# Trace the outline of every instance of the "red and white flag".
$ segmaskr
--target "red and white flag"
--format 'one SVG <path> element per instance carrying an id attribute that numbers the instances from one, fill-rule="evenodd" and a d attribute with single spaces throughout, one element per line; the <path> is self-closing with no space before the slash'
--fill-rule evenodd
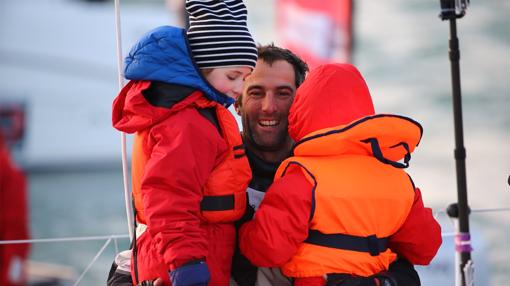
<path id="1" fill-rule="evenodd" d="M 277 0 L 277 26 L 280 45 L 291 50 L 307 62 L 310 68 L 312 69 L 321 64 L 333 62 L 351 62 L 352 32 L 352 0 Z"/>

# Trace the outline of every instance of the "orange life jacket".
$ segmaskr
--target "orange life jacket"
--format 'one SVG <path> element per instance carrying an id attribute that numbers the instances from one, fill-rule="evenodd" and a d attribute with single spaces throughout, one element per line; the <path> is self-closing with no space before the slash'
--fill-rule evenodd
<path id="1" fill-rule="evenodd" d="M 251 178 L 251 172 L 248 161 L 244 152 L 244 147 L 236 121 L 232 114 L 225 108 L 219 104 L 203 97 L 200 97 L 191 104 L 197 109 L 214 108 L 218 122 L 218 127 L 229 148 L 228 154 L 225 154 L 224 159 L 212 171 L 203 189 L 203 198 L 201 204 L 201 214 L 204 220 L 212 223 L 227 222 L 231 222 L 241 218 L 244 213 L 246 205 L 246 189 Z M 141 132 L 137 132 L 134 137 L 132 160 L 132 191 L 137 217 L 137 221 L 145 224 L 146 222 L 141 192 L 141 183 L 145 166 L 150 154 L 143 151 L 144 140 L 146 141 L 149 129 Z"/>
<path id="2" fill-rule="evenodd" d="M 415 122 L 399 116 L 377 115 L 364 118 L 346 126 L 324 129 L 308 135 L 296 145 L 293 156 L 282 163 L 276 174 L 276 179 L 282 177 L 289 166 L 296 164 L 301 166 L 306 177 L 314 187 L 310 223 L 309 237 L 299 248 L 297 253 L 282 268 L 283 273 L 290 277 L 304 277 L 321 276 L 328 273 L 340 273 L 367 276 L 387 269 L 396 256 L 386 245 L 387 238 L 397 231 L 406 219 L 412 207 L 414 196 L 414 186 L 410 178 L 400 167 L 405 167 L 397 161 L 403 158 L 409 159 L 409 155 L 421 139 L 421 127 Z"/>

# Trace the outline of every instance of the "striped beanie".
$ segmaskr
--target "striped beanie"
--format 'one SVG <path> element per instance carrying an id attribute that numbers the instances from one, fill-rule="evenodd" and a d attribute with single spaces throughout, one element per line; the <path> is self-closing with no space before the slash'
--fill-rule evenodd
<path id="1" fill-rule="evenodd" d="M 186 9 L 189 14 L 189 28 L 187 32 L 190 47 L 194 60 L 199 68 L 214 68 L 232 66 L 246 66 L 254 68 L 257 60 L 257 49 L 254 41 L 247 27 L 247 10 L 242 0 L 186 0 Z"/>

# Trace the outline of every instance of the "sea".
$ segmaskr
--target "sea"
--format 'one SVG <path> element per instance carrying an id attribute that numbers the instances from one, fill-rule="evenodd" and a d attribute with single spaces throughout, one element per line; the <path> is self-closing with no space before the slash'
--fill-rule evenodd
<path id="1" fill-rule="evenodd" d="M 114 1 L 50 0 L 1 0 L 0 5 L 0 102 L 22 102 L 26 109 L 26 131 L 23 143 L 13 150 L 13 156 L 27 174 L 29 185 L 30 232 L 33 239 L 124 236 L 128 234 L 121 161 L 121 135 L 111 127 L 111 104 L 119 89 L 117 66 Z M 408 172 L 422 192 L 425 204 L 432 208 L 443 229 L 443 246 L 430 268 L 419 268 L 422 285 L 454 285 L 455 254 L 453 247 L 454 222 L 445 215 L 446 208 L 457 200 L 457 182 L 454 154 L 455 140 L 448 41 L 450 36 L 449 23 L 439 18 L 440 1 L 418 0 L 390 0 L 380 1 L 354 0 L 354 47 L 353 62 L 364 76 L 372 94 L 377 112 L 405 115 L 419 121 L 424 128 L 423 138 L 413 155 Z M 464 17 L 457 20 L 457 34 L 460 45 L 460 62 L 464 142 L 467 152 L 466 165 L 468 200 L 472 211 L 470 217 L 476 285 L 507 285 L 510 275 L 510 0 L 472 0 Z M 80 285 L 104 285 L 114 253 L 129 246 L 128 238 L 120 238 L 108 244 L 106 239 L 89 241 L 45 242 L 32 244 L 30 260 L 71 267 L 79 277 L 83 273 Z M 122 55 L 126 55 L 133 43 L 145 32 L 157 26 L 177 24 L 175 14 L 162 0 L 132 1 L 120 1 Z M 276 30 L 276 0 L 245 0 L 249 11 L 248 24 L 257 42 L 265 44 L 278 41 Z M 128 150 L 132 139 L 128 136 Z"/>

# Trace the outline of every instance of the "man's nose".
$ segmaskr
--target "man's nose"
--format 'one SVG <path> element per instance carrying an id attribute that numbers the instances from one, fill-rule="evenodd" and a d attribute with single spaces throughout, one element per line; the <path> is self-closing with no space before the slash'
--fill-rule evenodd
<path id="1" fill-rule="evenodd" d="M 270 92 L 266 92 L 266 94 L 263 99 L 262 104 L 262 111 L 266 113 L 273 113 L 277 111 L 277 108 L 275 99 L 274 94 L 273 94 Z"/>

